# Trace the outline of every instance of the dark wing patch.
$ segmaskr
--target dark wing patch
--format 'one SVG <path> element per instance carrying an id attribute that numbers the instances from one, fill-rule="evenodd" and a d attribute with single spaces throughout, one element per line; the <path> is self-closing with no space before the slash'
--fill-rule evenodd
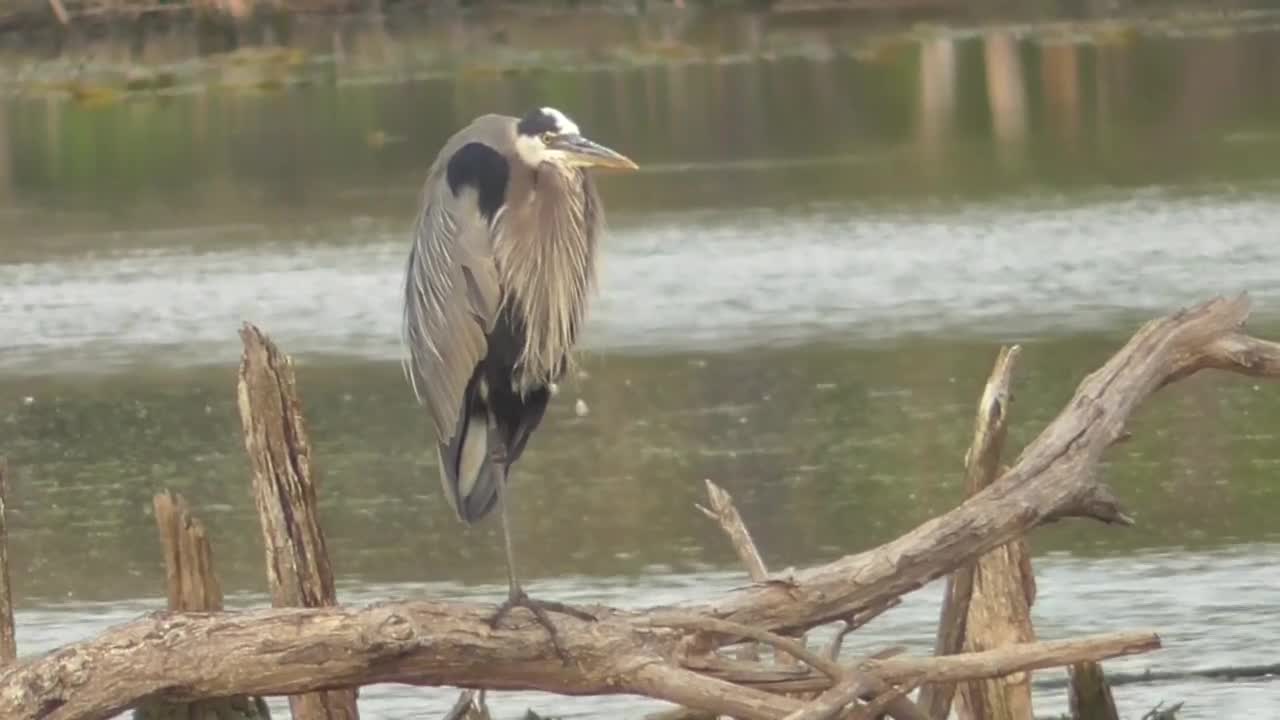
<path id="1" fill-rule="evenodd" d="M 510 171 L 507 160 L 499 153 L 487 145 L 479 142 L 472 142 L 464 145 L 449 159 L 446 172 L 446 180 L 453 195 L 457 197 L 464 187 L 472 187 L 477 191 L 479 210 L 490 223 L 504 202 Z"/>

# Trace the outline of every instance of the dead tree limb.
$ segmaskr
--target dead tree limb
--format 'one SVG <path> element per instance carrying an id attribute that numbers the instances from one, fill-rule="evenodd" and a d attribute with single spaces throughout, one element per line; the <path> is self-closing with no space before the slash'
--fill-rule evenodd
<path id="1" fill-rule="evenodd" d="M 1021 349 L 1017 346 L 1001 348 L 978 405 L 973 439 L 965 457 L 965 493 L 972 496 L 993 482 L 997 475 L 1007 431 L 1013 371 Z M 974 563 L 966 563 L 947 577 L 935 647 L 935 655 L 949 655 L 959 653 L 964 645 L 976 570 Z M 946 685 L 933 685 L 922 689 L 920 701 L 932 718 L 945 718 L 949 716 L 955 687 Z"/>
<path id="2" fill-rule="evenodd" d="M 645 614 L 611 613 L 595 624 L 569 619 L 562 620 L 563 639 L 574 663 L 566 669 L 547 641 L 545 631 L 532 620 L 490 631 L 487 621 L 492 607 L 473 604 L 412 601 L 379 604 L 363 608 L 284 608 L 205 614 L 155 613 L 37 659 L 0 671 L 0 716 L 10 720 L 103 720 L 149 696 L 181 701 L 235 694 L 284 695 L 373 683 L 539 690 L 564 694 L 638 694 L 751 720 L 777 720 L 803 707 L 803 702 L 771 693 L 786 684 L 746 679 L 730 674 L 718 678 L 667 663 L 683 633 L 650 628 Z M 861 663 L 860 669 L 889 684 L 957 681 L 1149 651 L 1160 646 L 1153 633 L 1118 633 L 1064 641 L 1018 645 L 984 653 L 938 657 L 898 657 Z M 797 689 L 822 690 L 832 683 L 823 675 L 813 675 Z"/>
<path id="3" fill-rule="evenodd" d="M 7 462 L 0 456 L 0 668 L 15 661 L 17 657 L 15 627 L 7 550 L 7 503 L 8 491 Z"/>
<path id="4" fill-rule="evenodd" d="M 150 697 L 185 700 L 233 694 L 280 695 L 382 683 L 548 691 L 564 694 L 639 694 L 748 720 L 779 720 L 803 707 L 803 703 L 777 693 L 826 690 L 832 679 L 805 667 L 783 668 L 720 660 L 721 668 L 678 652 L 696 631 L 652 626 L 651 618 L 672 608 L 636 613 L 600 607 L 596 623 L 566 617 L 557 623 L 572 663 L 564 667 L 540 626 L 530 620 L 491 630 L 489 605 L 421 601 L 356 608 L 331 607 L 206 614 L 157 614 L 109 630 L 98 637 L 0 671 L 0 717 L 16 720 L 100 720 Z M 1142 400 L 1167 383 L 1208 367 L 1259 376 L 1280 376 L 1280 345 L 1248 337 L 1239 330 L 1248 312 L 1247 298 L 1218 299 L 1147 324 L 1106 364 L 1083 381 L 1070 403 L 998 480 L 951 511 L 882 546 L 794 574 L 794 582 L 765 582 L 678 610 L 775 632 L 799 631 L 876 608 L 1047 522 L 1077 515 L 1115 524 L 1129 521 L 1113 495 L 1096 477 L 1098 462 Z M 1064 641 L 1015 644 L 984 652 L 924 658 L 895 657 L 860 663 L 857 668 L 888 684 L 957 682 L 1148 651 L 1160 647 L 1155 633 L 1126 633 Z"/>
<path id="5" fill-rule="evenodd" d="M 768 580 L 767 568 L 751 536 L 735 506 L 729 493 L 709 479 L 705 481 L 708 494 L 710 508 L 698 505 L 698 509 L 709 518 L 717 522 L 728 537 L 753 582 L 764 582 Z"/>
<path id="6" fill-rule="evenodd" d="M 735 506 L 729 493 L 709 479 L 705 479 L 710 508 L 696 505 L 699 511 L 718 524 L 725 533 L 746 570 L 750 579 L 754 582 L 765 582 L 768 578 L 767 568 L 751 536 Z M 746 644 L 741 646 L 738 651 L 739 658 L 745 660 L 759 660 L 759 654 L 755 645 Z"/>
<path id="7" fill-rule="evenodd" d="M 1030 552 L 1025 535 L 996 548 L 953 573 L 958 612 L 962 603 L 966 617 L 958 629 L 947 637 L 948 641 L 959 640 L 964 648 L 973 651 L 990 649 L 1012 643 L 1033 641 L 1036 637 L 1029 610 L 1035 594 L 1035 580 L 1031 568 Z M 966 493 L 973 495 L 990 485 L 997 477 L 1007 431 L 1013 369 L 1021 348 L 1002 348 L 980 403 L 974 442 L 966 458 Z M 1032 720 L 1031 678 L 1026 672 L 1010 676 L 969 682 L 960 687 L 959 717 L 963 720 Z M 949 707 L 933 709 L 934 717 L 945 717 Z M 945 699 L 950 690 L 939 694 L 939 704 Z M 970 594 L 969 599 L 957 597 L 963 593 Z"/>
<path id="8" fill-rule="evenodd" d="M 266 564 L 273 606 L 326 607 L 336 605 L 335 582 L 318 516 L 310 446 L 297 392 L 292 362 L 257 328 L 247 323 L 240 332 L 244 347 L 238 380 L 238 400 L 246 450 L 252 467 L 254 493 L 266 551 Z M 290 697 L 293 716 L 307 720 L 358 720 L 355 690 L 339 690 Z"/>

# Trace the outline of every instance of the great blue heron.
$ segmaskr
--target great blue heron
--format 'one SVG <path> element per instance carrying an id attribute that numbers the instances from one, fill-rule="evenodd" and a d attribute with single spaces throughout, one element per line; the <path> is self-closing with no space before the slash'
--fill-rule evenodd
<path id="1" fill-rule="evenodd" d="M 589 619 L 589 615 L 563 604 L 530 599 L 517 578 L 507 515 L 509 472 L 544 415 L 554 383 L 563 376 L 582 325 L 594 282 L 597 245 L 603 230 L 603 209 L 588 168 L 636 169 L 631 159 L 584 138 L 572 120 L 553 108 L 539 108 L 520 118 L 492 114 L 479 117 L 447 141 L 430 168 L 415 229 L 405 285 L 404 333 L 409 352 L 405 368 L 419 402 L 427 406 L 435 429 L 444 494 L 460 520 L 471 525 L 499 505 L 508 571 L 509 595 L 490 620 L 493 626 L 515 606 L 527 607 L 548 631 L 558 652 L 564 655 L 547 609 Z"/>

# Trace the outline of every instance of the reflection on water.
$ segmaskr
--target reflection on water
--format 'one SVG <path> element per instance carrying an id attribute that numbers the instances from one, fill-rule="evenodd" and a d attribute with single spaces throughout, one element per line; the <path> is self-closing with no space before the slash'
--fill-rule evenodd
<path id="1" fill-rule="evenodd" d="M 0 97 L 0 447 L 14 464 L 12 549 L 23 653 L 42 651 L 154 606 L 163 580 L 149 500 L 162 487 L 183 492 L 210 527 L 217 565 L 235 604 L 262 603 L 261 555 L 232 395 L 238 323 L 257 321 L 296 356 L 322 484 L 321 510 L 345 600 L 423 593 L 495 597 L 504 571 L 493 522 L 464 530 L 441 501 L 424 423 L 398 367 L 398 286 L 417 189 L 441 139 L 477 113 L 549 104 L 568 110 L 591 134 L 642 162 L 643 173 L 601 180 L 613 227 L 582 373 L 567 383 L 516 474 L 514 519 L 526 572 L 547 595 L 639 604 L 691 599 L 742 582 L 720 534 L 693 509 L 708 476 L 730 488 L 773 567 L 806 564 L 873 546 L 956 504 L 974 402 L 1000 341 L 1026 343 L 1015 408 L 1015 449 L 1047 423 L 1082 377 L 1116 349 L 1142 318 L 1218 293 L 1253 292 L 1260 334 L 1280 335 L 1280 188 L 1277 83 L 1280 33 L 1265 28 L 1235 36 L 1029 34 L 1017 28 L 853 42 L 840 30 L 794 35 L 756 20 L 721 36 L 731 58 L 700 53 L 608 69 L 419 74 L 362 83 L 349 76 L 269 91 L 224 86 L 90 102 L 33 92 Z M 1140 521 L 1131 531 L 1070 522 L 1035 533 L 1041 593 L 1036 620 L 1043 636 L 1140 626 L 1160 628 L 1169 649 L 1116 667 L 1181 668 L 1259 662 L 1256 649 L 1276 646 L 1264 592 L 1277 555 L 1276 390 L 1238 377 L 1202 376 L 1167 390 L 1133 419 L 1134 440 L 1110 452 L 1104 473 Z M 1271 716 L 1280 700 L 1276 685 L 1179 684 L 1121 690 L 1125 714 L 1138 715 L 1157 700 L 1187 700 L 1190 716 Z M 927 649 L 938 588 L 930 588 L 866 632 L 861 648 L 900 639 Z M 500 709 L 632 718 L 649 706 L 632 698 L 566 701 L 514 694 Z M 376 687 L 361 696 L 368 717 L 403 717 L 445 704 L 448 693 Z M 368 59 L 376 45 L 362 34 L 343 57 Z M 1044 686 L 1040 711 L 1062 710 L 1060 689 Z M 812 52 L 771 52 L 800 36 Z"/>
<path id="2" fill-rule="evenodd" d="M 1091 186 L 1242 182 L 1272 177 L 1278 141 L 1273 87 L 1280 48 L 1276 32 L 1179 38 L 1122 35 L 1110 41 L 994 32 L 896 41 L 868 55 L 837 45 L 819 58 L 764 53 L 736 62 L 716 62 L 701 55 L 678 62 L 597 70 L 544 69 L 509 73 L 473 73 L 350 86 L 320 83 L 277 93 L 247 92 L 215 85 L 207 91 L 170 96 L 132 95 L 100 108 L 30 91 L 0 100 L 2 219 L 5 249 L 40 253 L 45 234 L 164 227 L 255 219 L 287 225 L 305 218 L 408 215 L 425 168 L 444 137 L 481 112 L 519 110 L 547 103 L 569 110 L 586 130 L 635 157 L 647 171 L 608 181 L 610 208 L 622 213 L 726 205 L 734 208 L 851 200 L 908 207 L 940 197 L 983 197 L 1029 186 L 1067 192 Z M 783 167 L 745 169 L 722 164 L 784 160 Z M 109 248 L 150 241 L 138 238 L 113 240 Z M 87 250 L 83 235 L 62 249 Z"/>

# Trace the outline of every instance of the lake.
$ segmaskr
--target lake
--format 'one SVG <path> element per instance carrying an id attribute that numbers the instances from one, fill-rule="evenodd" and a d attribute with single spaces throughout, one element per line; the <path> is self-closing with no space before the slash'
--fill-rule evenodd
<path id="1" fill-rule="evenodd" d="M 418 189 L 441 141 L 477 114 L 552 105 L 571 115 L 588 135 L 633 157 L 642 171 L 599 179 L 611 227 L 579 372 L 566 382 L 515 474 L 513 520 L 523 571 L 535 596 L 633 606 L 703 599 L 745 581 L 726 540 L 696 509 L 708 477 L 732 491 L 771 568 L 813 564 L 878 545 L 957 504 L 975 403 L 1001 343 L 1022 343 L 1008 458 L 1032 439 L 1090 373 L 1145 320 L 1218 294 L 1252 293 L 1254 334 L 1280 338 L 1280 35 L 1276 16 L 1262 14 L 1171 23 L 1015 25 L 879 32 L 755 17 L 688 25 L 678 18 L 597 21 L 596 44 L 618 44 L 604 59 L 524 58 L 509 40 L 500 63 L 441 67 L 431 49 L 473 47 L 475 28 L 296 33 L 286 59 L 243 52 L 193 61 L 174 37 L 113 56 L 101 39 L 40 62 L 6 50 L 0 64 L 0 448 L 12 465 L 10 550 L 21 654 L 37 654 L 162 606 L 164 569 L 151 512 L 151 495 L 166 487 L 184 494 L 207 524 L 230 607 L 267 604 L 260 541 L 233 397 L 240 323 L 255 322 L 295 357 L 319 475 L 321 511 L 344 603 L 421 596 L 498 600 L 506 586 L 496 520 L 464 530 L 441 497 L 425 413 L 415 405 L 400 367 L 399 292 Z M 1132 421 L 1133 440 L 1110 451 L 1103 473 L 1139 522 L 1129 530 L 1073 521 L 1031 535 L 1040 590 L 1033 616 L 1042 639 L 1139 627 L 1160 631 L 1163 651 L 1106 663 L 1112 672 L 1183 671 L 1274 662 L 1280 533 L 1280 387 L 1240 377 L 1208 373 L 1162 391 Z M 1118 686 L 1120 712 L 1135 719 L 1158 702 L 1185 702 L 1183 718 L 1280 717 L 1280 682 L 1184 680 Z M 851 638 L 849 653 L 900 643 L 928 652 L 942 588 L 936 581 Z M 659 705 L 632 697 L 576 698 L 505 692 L 489 698 L 498 716 L 641 717 Z M 364 718 L 433 717 L 453 703 L 455 691 L 376 685 L 360 694 Z M 1066 712 L 1061 672 L 1037 673 L 1037 712 Z M 159 90 L 120 91 L 117 68 L 132 64 L 167 80 Z M 76 86 L 65 78 L 77 52 L 95 59 Z"/>

